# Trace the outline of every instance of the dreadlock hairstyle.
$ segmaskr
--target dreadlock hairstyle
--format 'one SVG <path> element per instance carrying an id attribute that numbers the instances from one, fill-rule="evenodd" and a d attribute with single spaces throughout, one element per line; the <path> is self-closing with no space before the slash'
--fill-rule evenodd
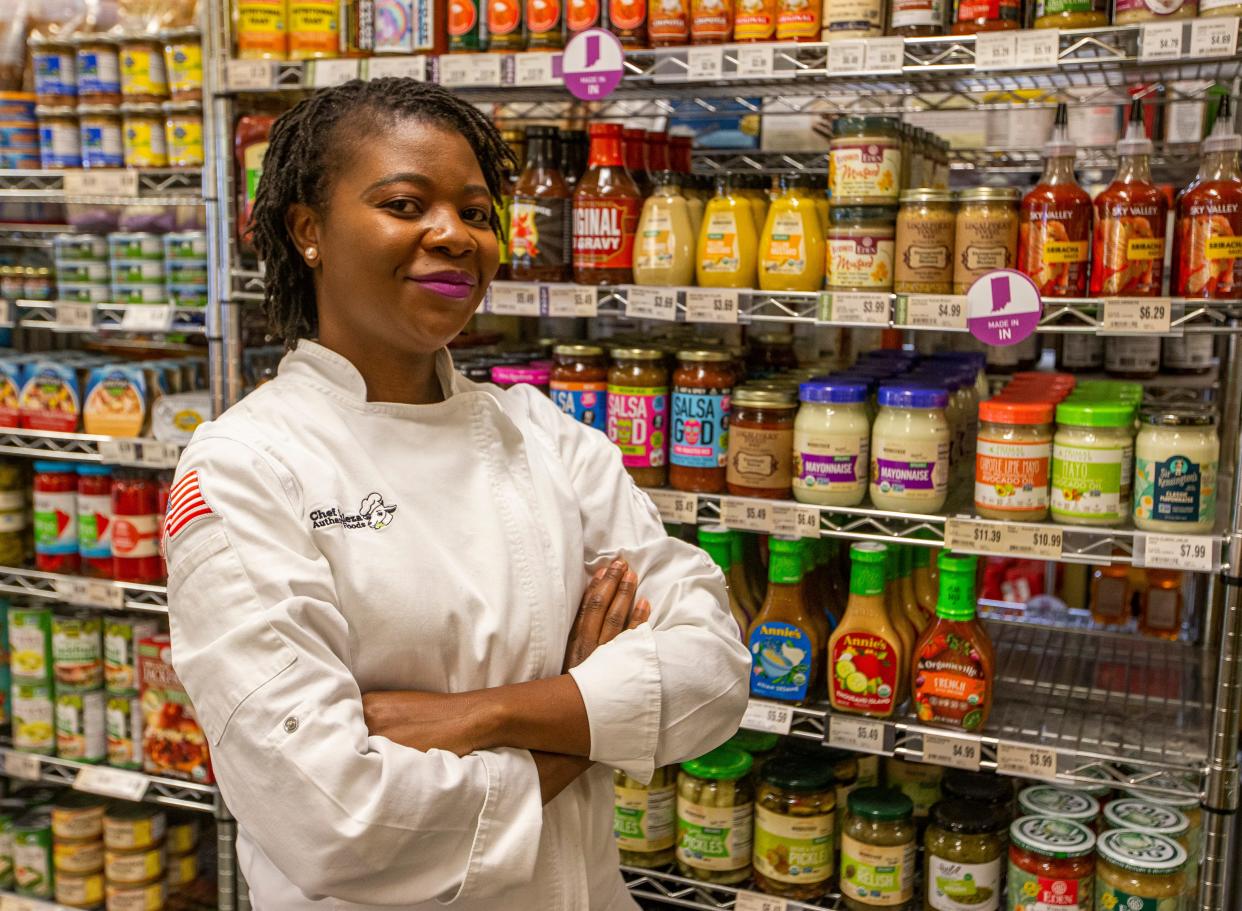
<path id="1" fill-rule="evenodd" d="M 440 86 L 404 78 L 384 78 L 368 81 L 355 80 L 316 92 L 283 115 L 273 125 L 249 226 L 253 243 L 266 268 L 264 311 L 271 332 L 291 348 L 301 339 L 318 333 L 318 315 L 311 270 L 306 266 L 285 224 L 289 205 L 302 202 L 322 212 L 329 196 L 331 184 L 353 142 L 363 142 L 367 133 L 402 119 L 414 119 L 460 132 L 473 149 L 493 199 L 501 198 L 505 170 L 515 165 L 513 154 L 491 122 L 477 109 Z M 493 210 L 490 227 L 499 234 L 499 216 Z"/>

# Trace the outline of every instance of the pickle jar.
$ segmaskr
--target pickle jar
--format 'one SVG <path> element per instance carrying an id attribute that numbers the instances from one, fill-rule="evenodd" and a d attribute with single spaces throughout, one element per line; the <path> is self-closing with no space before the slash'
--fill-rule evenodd
<path id="1" fill-rule="evenodd" d="M 1119 829 L 1106 832 L 1098 838 L 1095 890 L 1095 907 L 1102 909 L 1153 909 L 1157 911 L 1175 911 L 1182 907 L 1182 897 L 1186 888 L 1185 875 L 1187 852 L 1181 845 L 1162 835 L 1132 830 Z"/>
<path id="2" fill-rule="evenodd" d="M 794 430 L 798 405 L 796 388 L 760 388 L 753 385 L 737 387 L 733 394 L 728 445 L 728 459 L 726 475 L 727 491 L 733 495 L 773 499 L 785 499 L 791 496 Z"/>
<path id="3" fill-rule="evenodd" d="M 1009 817 L 1006 807 L 985 806 L 962 800 L 941 800 L 932 807 L 929 825 L 925 835 L 924 879 L 926 892 L 926 906 L 933 909 L 952 908 L 962 905 L 984 908 L 998 908 L 1006 842 L 1005 834 Z"/>
<path id="4" fill-rule="evenodd" d="M 821 897 L 827 892 L 834 871 L 835 779 L 831 766 L 821 762 L 808 762 L 790 755 L 770 760 L 763 768 L 756 791 L 755 827 L 753 860 L 755 885 L 765 893 L 805 901 Z"/>
<path id="5" fill-rule="evenodd" d="M 845 828 L 841 838 L 840 889 L 846 905 L 852 911 L 867 911 L 873 907 L 896 908 L 908 911 L 913 905 L 916 858 L 916 828 L 913 818 L 913 802 L 899 790 L 870 787 L 857 790 L 849 795 Z"/>
<path id="6" fill-rule="evenodd" d="M 679 774 L 676 804 L 676 860 L 680 872 L 687 877 L 713 883 L 730 884 L 747 881 L 751 874 L 753 842 L 754 788 L 750 774 L 753 764 L 753 758 L 741 749 L 722 746 L 698 758 L 682 764 Z"/>
<path id="7" fill-rule="evenodd" d="M 773 757 L 780 743 L 781 739 L 778 735 L 744 729 L 739 729 L 737 733 L 726 742 L 727 746 L 738 748 L 750 754 L 754 762 L 752 773 L 756 776 L 760 775 L 766 762 Z"/>
<path id="8" fill-rule="evenodd" d="M 722 350 L 684 350 L 677 353 L 678 364 L 672 379 L 672 423 L 669 463 L 669 485 L 675 489 L 694 492 L 715 493 L 725 490 L 729 421 L 734 374 L 731 354 Z"/>
<path id="9" fill-rule="evenodd" d="M 644 785 L 620 770 L 614 770 L 614 833 L 622 864 L 638 867 L 649 868 L 664 866 L 673 861 L 676 836 L 676 815 L 677 767 L 670 766 L 656 769 L 649 784 Z"/>
<path id="10" fill-rule="evenodd" d="M 607 391 L 607 430 L 609 438 L 621 450 L 623 466 L 637 485 L 645 487 L 663 487 L 667 479 L 667 443 L 669 415 L 669 374 L 662 351 L 650 348 L 624 348 L 612 350 L 614 365 L 609 369 Z"/>

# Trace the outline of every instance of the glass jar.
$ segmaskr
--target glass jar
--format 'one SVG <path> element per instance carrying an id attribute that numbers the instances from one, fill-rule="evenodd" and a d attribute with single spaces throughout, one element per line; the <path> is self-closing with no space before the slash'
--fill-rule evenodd
<path id="1" fill-rule="evenodd" d="M 160 103 L 168 98 L 169 90 L 164 63 L 164 51 L 162 42 L 153 36 L 134 36 L 122 38 L 120 55 L 121 73 L 121 93 L 126 103 Z"/>
<path id="2" fill-rule="evenodd" d="M 81 168 L 82 164 L 81 137 L 76 109 L 72 107 L 51 107 L 40 105 L 37 109 L 40 160 L 42 168 L 58 170 Z"/>
<path id="3" fill-rule="evenodd" d="M 1037 29 L 1050 28 L 1091 28 L 1109 25 L 1109 0 L 1035 0 L 1033 27 Z M 1118 0 L 1117 6 L 1123 9 L 1131 1 L 1142 7 L 1145 0 Z M 1118 24 L 1125 20 L 1118 18 Z M 1119 8 L 1118 15 L 1122 15 Z"/>
<path id="4" fill-rule="evenodd" d="M 1119 25 L 1155 21 L 1177 20 L 1196 17 L 1200 5 L 1194 0 L 1141 0 L 1116 0 L 1113 23 Z M 1049 27 L 1081 27 L 1077 25 L 1069 26 L 1062 22 Z M 1106 18 L 1103 24 L 1107 24 Z"/>
<path id="5" fill-rule="evenodd" d="M 1115 829 L 1100 835 L 1097 846 L 1098 858 L 1095 892 L 1096 907 L 1102 909 L 1152 909 L 1156 911 L 1177 911 L 1183 907 L 1182 897 L 1186 887 L 1185 870 L 1188 857 L 1185 849 L 1173 840 L 1161 835 L 1124 829 Z"/>
<path id="6" fill-rule="evenodd" d="M 846 906 L 853 911 L 863 911 L 872 907 L 909 908 L 913 898 L 916 861 L 916 828 L 912 817 L 913 805 L 909 798 L 898 790 L 878 788 L 860 788 L 849 795 L 847 816 L 841 842 L 840 887 Z"/>
<path id="7" fill-rule="evenodd" d="M 1186 847 L 1190 828 L 1188 818 L 1177 809 L 1141 799 L 1127 797 L 1112 801 L 1104 807 L 1103 814 L 1106 829 L 1127 829 L 1162 835 L 1173 840 Z"/>
<path id="8" fill-rule="evenodd" d="M 1164 372 L 1179 375 L 1202 375 L 1210 371 L 1214 362 L 1214 336 L 1208 333 L 1192 333 L 1177 337 L 1165 337 L 1162 342 L 1162 364 Z"/>
<path id="9" fill-rule="evenodd" d="M 204 161 L 204 147 L 202 113 L 202 105 L 198 102 L 166 102 L 161 107 L 165 120 L 165 133 L 168 161 L 168 166 L 174 168 L 201 168 Z"/>
<path id="10" fill-rule="evenodd" d="M 773 757 L 777 749 L 781 744 L 781 738 L 776 734 L 740 729 L 737 733 L 727 741 L 726 745 L 740 749 L 750 754 L 754 762 L 752 771 L 755 776 L 759 776 L 766 762 Z M 737 534 L 732 531 L 727 534 Z"/>
<path id="11" fill-rule="evenodd" d="M 77 474 L 72 464 L 49 461 L 36 461 L 34 465 L 33 502 L 35 569 L 46 572 L 75 574 L 79 568 L 77 504 Z"/>
<path id="12" fill-rule="evenodd" d="M 614 363 L 608 374 L 607 403 L 607 430 L 610 440 L 620 448 L 624 467 L 636 484 L 643 487 L 663 487 L 667 480 L 667 444 L 669 413 L 669 372 L 664 363 L 664 353 L 652 348 L 626 348 L 612 350 Z"/>
<path id="13" fill-rule="evenodd" d="M 1168 640 L 1177 640 L 1181 630 L 1184 607 L 1183 573 L 1179 571 L 1149 568 L 1145 571 L 1146 583 L 1140 594 L 1139 623 L 1140 631 L 1145 635 Z"/>
<path id="14" fill-rule="evenodd" d="M 169 93 L 173 101 L 202 101 L 203 71 L 201 34 L 197 28 L 181 28 L 163 31 L 158 36 L 163 45 L 163 56 Z"/>
<path id="15" fill-rule="evenodd" d="M 112 533 L 112 470 L 110 466 L 85 464 L 78 466 L 77 512 L 78 534 L 78 547 L 81 560 L 81 570 L 84 575 L 100 578 L 111 578 L 113 570 L 111 539 Z"/>
<path id="16" fill-rule="evenodd" d="M 152 476 L 139 470 L 117 469 L 113 478 L 112 526 L 113 578 L 119 581 L 155 584 L 162 580 L 162 565 L 159 552 L 158 483 Z"/>
<path id="17" fill-rule="evenodd" d="M 827 379 L 810 381 L 799 386 L 800 406 L 795 423 L 793 448 L 792 489 L 794 498 L 801 502 L 825 506 L 859 506 L 867 491 L 871 427 L 866 408 L 869 388 L 863 383 Z"/>
<path id="18" fill-rule="evenodd" d="M 1109 526 L 1118 523 L 1122 518 L 1130 498 L 1133 451 L 1133 407 L 1122 403 L 1091 403 L 1065 401 L 1056 407 L 1057 430 L 1054 437 L 1052 463 L 1051 515 L 1054 521 L 1066 524 Z"/>
<path id="19" fill-rule="evenodd" d="M 678 364 L 672 379 L 672 427 L 669 458 L 669 485 L 678 490 L 709 493 L 716 493 L 725 490 L 732 388 L 734 381 L 731 356 L 727 351 L 704 350 L 684 350 L 677 353 Z"/>
<path id="20" fill-rule="evenodd" d="M 1048 517 L 1050 467 L 1052 452 L 1052 425 L 1055 407 L 1051 402 L 1036 402 L 996 399 L 980 403 L 978 412 L 980 424 L 977 437 L 974 494 L 975 507 L 979 516 L 992 519 L 1028 521 L 1042 521 Z"/>
<path id="21" fill-rule="evenodd" d="M 55 299 L 55 281 L 51 269 L 44 267 L 32 267 L 25 270 L 22 283 L 23 297 L 26 299 L 47 301 Z"/>
<path id="22" fill-rule="evenodd" d="M 1014 790 L 1011 780 L 993 773 L 977 772 L 950 769 L 946 771 L 941 781 L 941 792 L 945 799 L 967 801 L 971 803 L 1002 808 L 1011 816 L 1014 803 Z"/>
<path id="23" fill-rule="evenodd" d="M 1099 802 L 1092 796 L 1083 791 L 1044 785 L 1027 787 L 1019 793 L 1018 802 L 1020 815 L 1052 817 L 1071 820 L 1094 830 L 1097 826 L 1100 809 Z"/>
<path id="24" fill-rule="evenodd" d="M 1110 337 L 1105 340 L 1105 369 L 1110 376 L 1125 379 L 1149 379 L 1155 377 L 1159 372 L 1161 360 L 1161 339 L 1157 336 L 1127 336 L 1123 337 Z"/>
<path id="25" fill-rule="evenodd" d="M 1141 428 L 1136 439 L 1133 505 L 1133 517 L 1136 527 L 1146 531 L 1189 534 L 1206 534 L 1212 531 L 1216 522 L 1217 473 L 1220 451 L 1215 414 L 1206 408 L 1176 407 L 1145 412 L 1140 416 Z"/>
<path id="26" fill-rule="evenodd" d="M 550 372 L 548 368 L 533 364 L 528 365 L 504 365 L 496 366 L 491 369 L 491 382 L 504 390 L 519 385 L 531 385 L 544 395 L 548 395 Z"/>
<path id="27" fill-rule="evenodd" d="M 679 774 L 676 805 L 677 827 L 676 861 L 680 872 L 687 877 L 719 884 L 739 883 L 747 880 L 751 872 L 753 844 L 754 787 L 750 776 L 753 760 L 749 754 L 732 747 L 722 746 L 696 759 L 683 763 Z"/>
<path id="28" fill-rule="evenodd" d="M 1057 361 L 1058 368 L 1065 371 L 1095 371 L 1101 369 L 1104 363 L 1104 339 L 1092 332 L 1061 335 L 1061 346 Z"/>
<path id="29" fill-rule="evenodd" d="M 1161 789 L 1161 793 L 1148 792 L 1129 789 L 1125 791 L 1127 796 L 1146 801 L 1161 806 L 1173 807 L 1185 815 L 1189 823 L 1189 830 L 1187 834 L 1187 848 L 1190 859 L 1197 864 L 1202 854 L 1202 811 L 1198 798 L 1177 792 L 1186 790 L 1191 784 L 1189 779 L 1166 773 L 1147 779 L 1144 783 L 1153 788 Z"/>
<path id="30" fill-rule="evenodd" d="M 964 906 L 998 909 L 1008 821 L 1007 807 L 986 807 L 967 801 L 950 799 L 938 802 L 931 808 L 930 823 L 924 837 L 924 879 L 926 886 L 926 907 L 932 911 L 957 911 Z"/>
<path id="31" fill-rule="evenodd" d="M 999 269 L 1013 269 L 1017 260 L 1017 246 L 1019 230 L 1019 190 L 1007 187 L 976 187 L 961 191 L 960 204 L 955 223 L 954 264 L 953 293 L 964 295 L 978 278 L 988 272 Z"/>
<path id="32" fill-rule="evenodd" d="M 921 837 L 926 826 L 932 807 L 941 800 L 940 785 L 944 770 L 941 766 L 908 760 L 895 756 L 886 758 L 883 763 L 884 781 L 887 787 L 899 790 L 911 799 L 913 806 L 913 816 Z"/>
<path id="33" fill-rule="evenodd" d="M 586 344 L 554 345 L 552 350 L 554 365 L 551 372 L 549 388 L 552 401 L 561 411 L 577 420 L 602 432 L 607 431 L 607 417 L 606 413 L 608 368 L 606 355 L 602 347 Z"/>
<path id="34" fill-rule="evenodd" d="M 1029 907 L 1033 899 L 1036 904 L 1052 905 L 1065 911 L 1091 911 L 1093 904 L 1093 888 L 1095 868 L 1095 836 L 1088 828 L 1074 821 L 1051 817 L 1024 816 L 1012 823 L 1009 832 L 1008 895 L 1010 908 Z"/>
<path id="35" fill-rule="evenodd" d="M 157 104 L 123 104 L 120 109 L 123 121 L 123 143 L 124 165 L 129 168 L 163 168 L 168 166 L 168 159 L 165 124 L 162 108 Z"/>
<path id="36" fill-rule="evenodd" d="M 830 209 L 830 222 L 826 243 L 826 288 L 831 291 L 890 291 L 893 284 L 895 252 L 895 221 L 897 210 L 891 207 L 840 206 Z"/>
<path id="37" fill-rule="evenodd" d="M 917 385 L 887 384 L 880 387 L 878 398 L 879 410 L 872 429 L 870 482 L 869 491 L 872 505 L 880 509 L 933 514 L 942 508 L 947 497 L 951 432 L 945 411 L 949 402 L 946 390 Z"/>
<path id="38" fill-rule="evenodd" d="M 73 47 L 69 42 L 36 35 L 30 37 L 27 42 L 34 79 L 35 92 L 39 105 L 75 105 L 77 98 L 76 55 Z"/>
<path id="39" fill-rule="evenodd" d="M 901 192 L 901 205 L 897 215 L 895 234 L 895 268 L 893 290 L 902 293 L 948 294 L 953 290 L 956 213 L 952 193 L 946 190 L 912 189 Z"/>
<path id="40" fill-rule="evenodd" d="M 124 164 L 121 118 L 119 107 L 108 105 L 78 105 L 81 154 L 84 168 L 121 168 Z"/>
<path id="41" fill-rule="evenodd" d="M 746 374 L 753 380 L 766 378 L 780 372 L 798 368 L 798 363 L 791 335 L 778 333 L 764 333 L 747 336 Z"/>
<path id="42" fill-rule="evenodd" d="M 673 862 L 675 852 L 676 820 L 677 766 L 669 766 L 656 769 L 649 784 L 645 785 L 618 769 L 613 772 L 614 794 L 614 833 L 622 864 L 645 868 L 660 867 Z"/>
<path id="43" fill-rule="evenodd" d="M 952 35 L 973 34 L 978 32 L 1021 29 L 1024 7 L 1022 0 L 954 0 L 952 17 L 953 21 L 950 31 Z"/>
<path id="44" fill-rule="evenodd" d="M 806 901 L 826 895 L 834 869 L 834 846 L 835 814 L 834 777 L 831 767 L 820 763 L 809 763 L 787 756 L 772 760 L 764 766 L 757 789 L 753 859 L 755 885 L 764 893 Z"/>
<path id="45" fill-rule="evenodd" d="M 876 116 L 845 116 L 836 118 L 833 124 L 829 156 L 829 179 L 830 197 L 834 206 L 855 206 L 892 205 L 897 203 L 901 187 L 902 160 L 900 126 L 896 119 Z"/>
<path id="46" fill-rule="evenodd" d="M 796 394 L 792 388 L 758 388 L 752 384 L 735 388 L 731 403 L 732 410 L 727 455 L 726 485 L 728 492 L 734 495 L 773 499 L 787 499 L 791 493 L 794 427 L 798 406 Z"/>
<path id="47" fill-rule="evenodd" d="M 122 100 L 120 80 L 119 41 L 115 36 L 99 33 L 76 36 L 74 40 L 77 75 L 78 103 L 84 105 L 119 105 Z"/>

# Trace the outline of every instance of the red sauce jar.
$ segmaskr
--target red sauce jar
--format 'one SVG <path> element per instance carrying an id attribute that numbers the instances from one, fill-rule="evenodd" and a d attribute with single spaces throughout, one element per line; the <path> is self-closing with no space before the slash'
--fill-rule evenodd
<path id="1" fill-rule="evenodd" d="M 668 482 L 673 489 L 716 494 L 725 490 L 731 392 L 735 380 L 730 352 L 714 350 L 687 350 L 677 353 L 678 365 L 672 380 L 672 417 Z"/>
<path id="2" fill-rule="evenodd" d="M 78 479 L 75 468 L 70 464 L 47 461 L 36 461 L 33 482 L 34 508 L 35 565 L 39 571 L 74 574 L 79 570 L 77 501 Z"/>
<path id="3" fill-rule="evenodd" d="M 1024 816 L 1013 822 L 1010 831 L 1008 889 L 1012 907 L 1014 900 L 1056 905 L 1070 911 L 1092 908 L 1092 892 L 1095 867 L 1095 835 L 1084 826 L 1071 820 L 1045 816 Z"/>
<path id="4" fill-rule="evenodd" d="M 111 540 L 112 534 L 112 468 L 102 465 L 80 465 L 78 469 L 78 547 L 81 560 L 81 570 L 84 575 L 100 578 L 112 578 L 113 564 Z"/>
<path id="5" fill-rule="evenodd" d="M 136 470 L 119 470 L 114 474 L 113 489 L 113 577 L 119 581 L 142 583 L 159 583 L 163 577 L 162 561 L 159 552 L 158 483 L 150 474 Z"/>

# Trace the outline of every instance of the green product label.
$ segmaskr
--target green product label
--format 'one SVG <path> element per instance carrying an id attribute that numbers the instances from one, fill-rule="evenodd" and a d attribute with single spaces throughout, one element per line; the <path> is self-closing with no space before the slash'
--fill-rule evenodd
<path id="1" fill-rule="evenodd" d="M 1000 905 L 1001 857 L 981 864 L 971 864 L 952 861 L 929 853 L 927 860 L 927 904 L 932 911 L 998 911 Z"/>
<path id="2" fill-rule="evenodd" d="M 909 901 L 913 896 L 916 849 L 913 841 L 903 845 L 879 847 L 860 842 L 846 834 L 841 839 L 841 889 L 843 896 L 860 904 L 882 906 L 897 905 Z"/>
<path id="3" fill-rule="evenodd" d="M 677 807 L 677 858 L 688 866 L 704 870 L 723 871 L 740 869 L 750 865 L 752 858 L 753 828 L 753 806 L 749 804 L 728 808 L 710 807 L 679 800 Z"/>
<path id="4" fill-rule="evenodd" d="M 1056 15 L 1064 13 L 1088 13 L 1094 11 L 1094 0 L 1042 0 L 1036 4 L 1036 18 L 1048 15 Z"/>
<path id="5" fill-rule="evenodd" d="M 1114 447 L 1100 449 L 1057 444 L 1053 447 L 1051 509 L 1054 516 L 1077 517 L 1088 517 L 1105 521 L 1118 521 L 1121 517 L 1121 493 L 1126 449 Z"/>
<path id="6" fill-rule="evenodd" d="M 1105 884 L 1102 880 L 1097 880 L 1095 898 L 1097 911 L 1181 911 L 1183 899 L 1179 896 L 1160 899 L 1141 897 Z"/>
<path id="7" fill-rule="evenodd" d="M 820 883 L 832 877 L 835 822 L 833 813 L 810 816 L 788 816 L 760 807 L 756 809 L 754 852 L 755 870 L 768 878 L 780 882 L 799 884 Z"/>
<path id="8" fill-rule="evenodd" d="M 1092 911 L 1093 877 L 1089 875 L 1081 878 L 1062 878 L 1033 875 L 1010 863 L 1008 867 L 1008 891 L 1010 911 Z"/>
<path id="9" fill-rule="evenodd" d="M 676 789 L 673 785 L 656 788 L 628 788 L 614 785 L 614 835 L 620 850 L 648 853 L 653 853 L 673 847 L 675 839 L 675 815 L 674 806 Z"/>

